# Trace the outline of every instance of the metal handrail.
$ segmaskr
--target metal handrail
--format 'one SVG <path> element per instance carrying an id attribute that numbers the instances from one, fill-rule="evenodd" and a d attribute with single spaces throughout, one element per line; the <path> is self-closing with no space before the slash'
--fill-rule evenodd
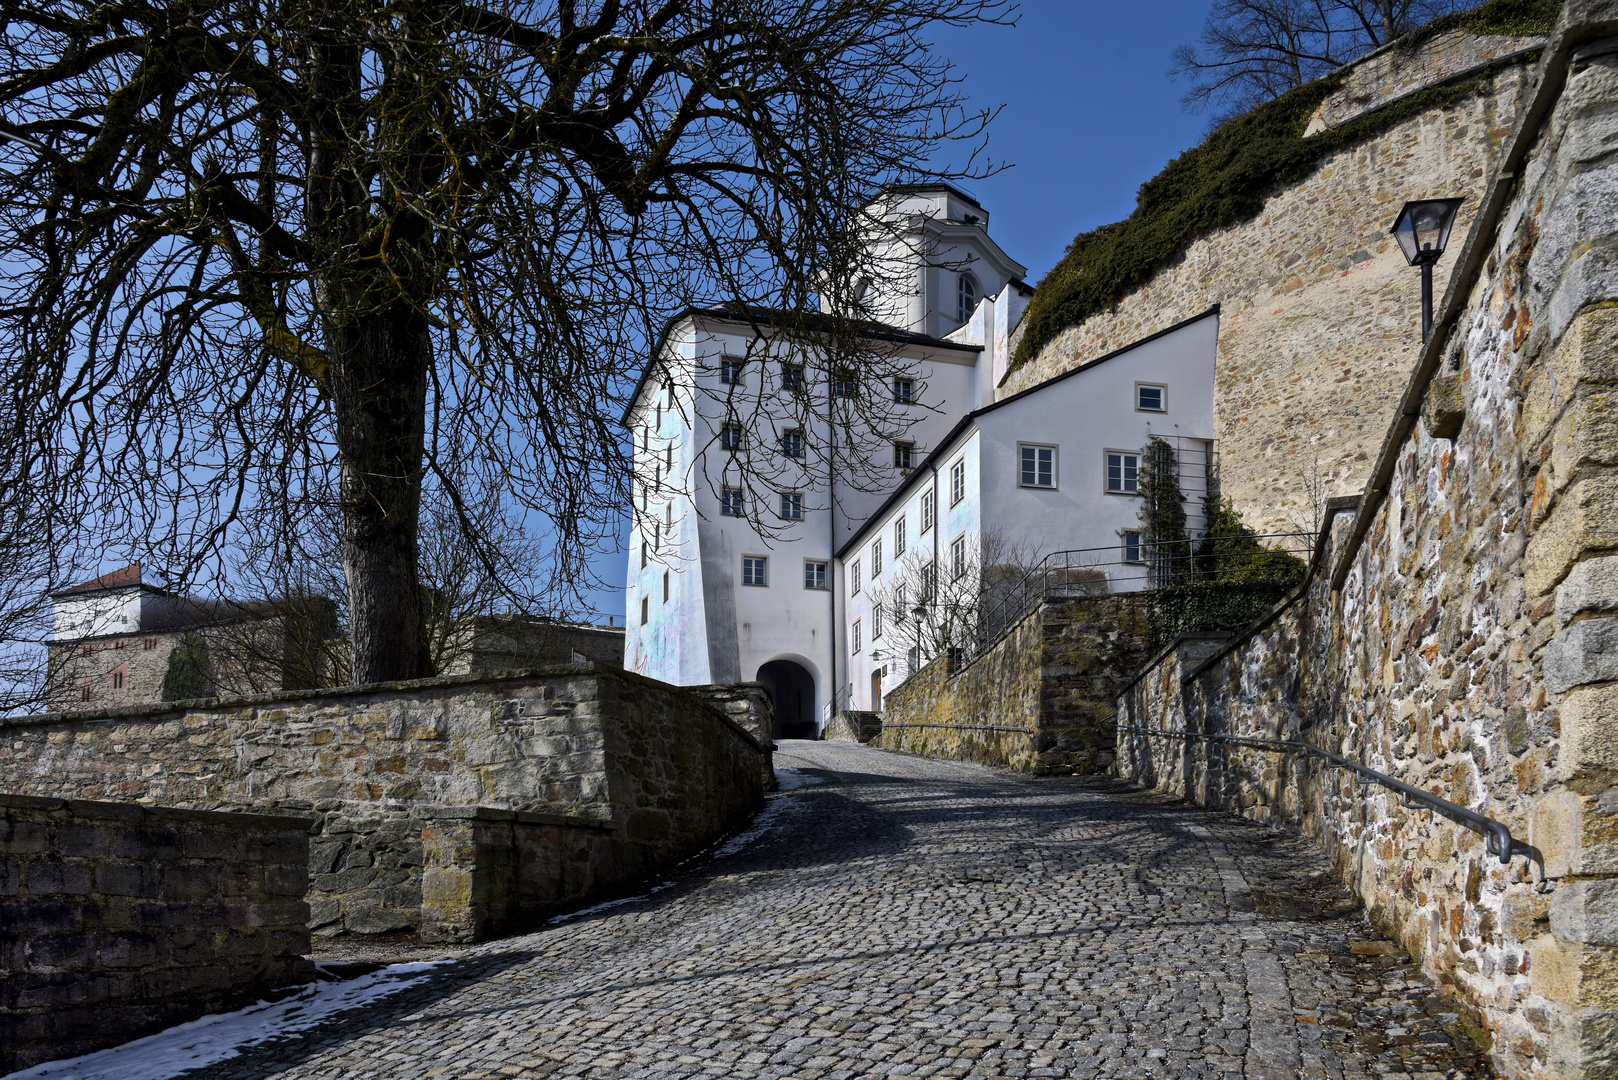
<path id="1" fill-rule="evenodd" d="M 1513 837 L 1507 825 L 1409 784 L 1301 740 L 1282 740 L 1193 732 L 1177 729 L 1153 729 L 1120 725 L 1116 730 L 1152 736 L 1187 739 L 1198 738 L 1277 752 L 1293 751 L 1321 758 L 1332 768 L 1349 770 L 1361 777 L 1361 783 L 1374 782 L 1400 793 L 1404 807 L 1426 809 L 1446 817 L 1484 836 L 1489 853 L 1497 856 L 1502 864 L 1508 864 L 1513 856 L 1520 853 L 1539 866 L 1541 883 L 1544 879 L 1543 857 L 1537 849 Z"/>

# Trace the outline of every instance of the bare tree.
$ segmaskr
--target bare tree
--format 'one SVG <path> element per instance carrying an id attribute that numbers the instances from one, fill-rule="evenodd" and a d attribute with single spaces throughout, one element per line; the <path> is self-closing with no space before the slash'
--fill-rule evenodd
<path id="1" fill-rule="evenodd" d="M 7 28 L 0 40 L 0 331 L 11 398 L 0 448 L 0 487 L 31 476 L 54 503 L 93 505 L 97 535 L 170 570 L 176 587 L 218 572 L 245 517 L 282 503 L 294 521 L 336 488 L 355 680 L 378 681 L 432 673 L 419 578 L 418 524 L 424 478 L 435 477 L 473 549 L 498 573 L 489 527 L 477 511 L 491 491 L 548 528 L 553 580 L 581 586 L 593 551 L 612 542 L 629 491 L 616 419 L 628 378 L 669 313 L 703 300 L 806 313 L 831 289 L 831 324 L 800 327 L 807 340 L 842 337 L 862 206 L 880 181 L 914 179 L 946 139 L 977 139 L 985 117 L 964 114 L 951 67 L 924 46 L 929 26 L 1004 20 L 1006 0 L 318 0 L 141 0 L 117 4 L 0 0 Z"/>
<path id="2" fill-rule="evenodd" d="M 1198 43 L 1180 45 L 1174 52 L 1169 77 L 1191 82 L 1182 102 L 1189 110 L 1211 112 L 1216 124 L 1317 78 L 1440 15 L 1472 6 L 1472 0 L 1217 0 L 1209 15 Z"/>

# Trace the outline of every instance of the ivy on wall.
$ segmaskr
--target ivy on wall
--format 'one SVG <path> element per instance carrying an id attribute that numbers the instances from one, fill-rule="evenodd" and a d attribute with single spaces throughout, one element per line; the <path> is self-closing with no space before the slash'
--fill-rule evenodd
<path id="1" fill-rule="evenodd" d="M 185 634 L 181 642 L 170 654 L 161 692 L 163 701 L 187 700 L 208 697 L 213 693 L 207 642 L 202 635 L 194 632 Z"/>
<path id="2" fill-rule="evenodd" d="M 1135 212 L 1127 219 L 1077 236 L 1064 257 L 1039 284 L 1025 314 L 1026 328 L 1012 359 L 1013 371 L 1030 361 L 1064 330 L 1100 313 L 1112 311 L 1123 297 L 1178 260 L 1197 239 L 1256 218 L 1272 193 L 1308 178 L 1327 157 L 1384 133 L 1402 121 L 1428 111 L 1448 108 L 1489 87 L 1496 64 L 1463 83 L 1420 90 L 1394 103 L 1307 138 L 1302 135 L 1318 105 L 1345 81 L 1343 70 L 1297 88 L 1222 125 L 1200 145 L 1180 155 L 1140 188 Z M 1544 34 L 1553 28 L 1562 0 L 1491 0 L 1475 9 L 1438 19 L 1398 40 L 1392 47 L 1412 49 L 1440 32 L 1461 28 L 1477 34 Z"/>

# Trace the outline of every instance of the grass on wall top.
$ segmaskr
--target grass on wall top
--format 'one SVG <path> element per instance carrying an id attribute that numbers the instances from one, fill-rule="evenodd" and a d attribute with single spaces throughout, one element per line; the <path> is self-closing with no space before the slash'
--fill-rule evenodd
<path id="1" fill-rule="evenodd" d="M 1342 70 L 1311 82 L 1223 124 L 1198 146 L 1180 155 L 1139 189 L 1136 211 L 1127 219 L 1078 235 L 1063 258 L 1038 285 L 1025 316 L 1027 327 L 1013 356 L 1012 371 L 1027 363 L 1064 330 L 1096 314 L 1112 311 L 1123 297 L 1178 260 L 1197 239 L 1255 218 L 1275 191 L 1308 178 L 1328 156 L 1376 136 L 1408 118 L 1430 110 L 1447 108 L 1489 85 L 1493 66 L 1464 83 L 1425 90 L 1306 139 L 1303 133 L 1318 105 L 1345 81 Z M 1562 0 L 1491 0 L 1476 9 L 1439 18 L 1399 39 L 1394 47 L 1413 48 L 1441 32 L 1461 28 L 1477 34 L 1545 34 L 1553 28 Z"/>

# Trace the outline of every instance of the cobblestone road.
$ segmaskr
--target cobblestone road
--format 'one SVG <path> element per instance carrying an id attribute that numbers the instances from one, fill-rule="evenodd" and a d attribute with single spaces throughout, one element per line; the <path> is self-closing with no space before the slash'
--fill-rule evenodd
<path id="1" fill-rule="evenodd" d="M 187 1075 L 194 1078 L 523 1077 L 1322 1077 L 1489 1075 L 1454 1014 L 1401 955 L 1373 936 L 1304 842 L 1097 779 L 1037 779 L 832 743 L 784 743 L 776 763 L 825 782 L 775 797 L 754 840 L 729 853 L 705 859 L 651 898 L 479 948 L 424 983 L 307 1035 Z"/>

